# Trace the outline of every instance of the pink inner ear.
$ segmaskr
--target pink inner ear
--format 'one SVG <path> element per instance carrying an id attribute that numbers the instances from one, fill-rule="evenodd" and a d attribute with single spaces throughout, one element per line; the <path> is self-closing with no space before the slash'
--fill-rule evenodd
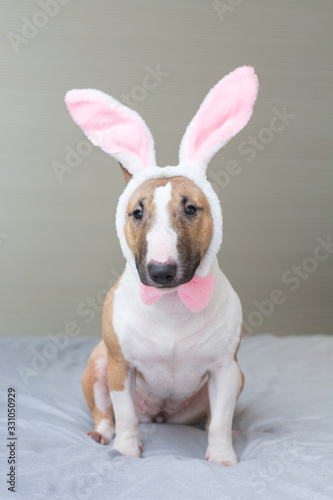
<path id="1" fill-rule="evenodd" d="M 243 128 L 246 124 L 251 116 L 254 104 L 257 96 L 258 84 L 256 76 L 252 67 L 242 67 L 237 69 L 222 79 L 209 93 L 202 104 L 197 114 L 193 120 L 193 125 L 188 138 L 188 153 L 189 159 L 193 161 L 200 160 L 210 148 L 221 142 L 224 144 Z"/>
<path id="2" fill-rule="evenodd" d="M 73 119 L 84 131 L 93 144 L 99 146 L 106 152 L 110 154 L 115 154 L 125 152 L 136 154 L 145 166 L 149 166 L 149 146 L 147 133 L 143 124 L 133 112 L 113 99 L 103 95 L 100 98 L 99 93 L 94 94 L 92 99 L 90 95 L 85 98 L 81 91 L 77 91 L 77 97 L 73 90 L 66 102 L 69 111 Z"/>

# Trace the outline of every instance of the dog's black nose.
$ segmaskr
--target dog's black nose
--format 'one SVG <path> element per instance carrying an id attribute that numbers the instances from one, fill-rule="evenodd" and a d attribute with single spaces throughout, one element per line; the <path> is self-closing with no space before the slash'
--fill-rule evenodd
<path id="1" fill-rule="evenodd" d="M 170 263 L 164 264 L 159 263 L 155 264 L 148 264 L 148 272 L 150 277 L 155 283 L 162 284 L 167 284 L 171 283 L 176 275 L 177 268 L 176 264 L 168 264 Z"/>

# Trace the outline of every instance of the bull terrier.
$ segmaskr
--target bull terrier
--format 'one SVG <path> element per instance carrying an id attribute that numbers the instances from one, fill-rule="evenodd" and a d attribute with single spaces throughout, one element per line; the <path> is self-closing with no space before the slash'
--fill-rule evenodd
<path id="1" fill-rule="evenodd" d="M 82 379 L 84 394 L 94 420 L 94 430 L 87 433 L 99 443 L 108 444 L 115 435 L 113 447 L 125 456 L 140 457 L 142 449 L 138 430 L 140 422 L 192 424 L 207 418 L 208 440 L 206 460 L 230 466 L 238 462 L 232 443 L 232 421 L 236 401 L 243 387 L 244 378 L 236 359 L 241 337 L 242 311 L 239 298 L 220 269 L 216 257 L 222 241 L 222 215 L 219 200 L 206 176 L 207 165 L 213 156 L 237 133 L 246 125 L 252 114 L 258 90 L 258 82 L 253 68 L 243 66 L 227 75 L 212 88 L 187 128 L 180 145 L 179 165 L 160 168 L 156 164 L 153 138 L 150 131 L 139 114 L 97 89 L 69 90 L 65 99 L 70 114 L 93 144 L 99 146 L 118 161 L 123 170 L 127 185 L 119 200 L 116 213 L 116 228 L 122 251 L 126 260 L 126 269 L 106 297 L 103 309 L 102 340 L 92 352 Z"/>

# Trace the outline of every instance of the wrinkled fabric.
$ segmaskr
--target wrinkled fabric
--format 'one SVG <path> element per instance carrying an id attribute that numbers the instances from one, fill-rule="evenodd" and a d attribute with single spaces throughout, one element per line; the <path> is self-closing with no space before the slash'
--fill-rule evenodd
<path id="1" fill-rule="evenodd" d="M 238 358 L 245 375 L 245 387 L 237 403 L 233 427 L 233 441 L 240 463 L 230 468 L 204 461 L 208 435 L 203 428 L 171 424 L 140 424 L 140 435 L 143 445 L 143 457 L 139 459 L 124 457 L 112 449 L 112 444 L 105 446 L 98 444 L 84 433 L 92 427 L 92 420 L 81 389 L 80 379 L 91 350 L 98 343 L 97 339 L 67 338 L 67 345 L 56 350 L 46 346 L 55 343 L 47 337 L 1 338 L 1 438 L 0 442 L 1 472 L 0 498 L 29 499 L 102 499 L 123 500 L 150 499 L 269 500 L 319 500 L 333 498 L 333 386 L 332 382 L 333 352 L 333 338 L 319 335 L 307 337 L 275 337 L 269 334 L 243 339 Z M 9 467 L 7 463 L 7 387 L 15 387 L 17 395 L 17 481 L 15 494 L 7 491 L 6 477 Z M 39 358 L 39 365 L 33 362 L 36 352 L 42 355 L 43 351 L 53 359 Z"/>

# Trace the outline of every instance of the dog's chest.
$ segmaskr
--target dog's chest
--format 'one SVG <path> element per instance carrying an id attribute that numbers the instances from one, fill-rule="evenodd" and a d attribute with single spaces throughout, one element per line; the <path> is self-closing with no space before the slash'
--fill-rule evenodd
<path id="1" fill-rule="evenodd" d="M 238 298 L 223 275 L 218 269 L 215 291 L 209 304 L 204 311 L 193 314 L 179 300 L 177 294 L 171 293 L 161 299 L 151 307 L 142 305 L 135 283 L 131 282 L 131 286 L 124 286 L 115 292 L 113 323 L 114 329 L 117 334 L 122 353 L 131 366 L 135 367 L 143 383 L 147 385 L 147 389 L 162 398 L 186 398 L 199 389 L 206 374 L 214 369 L 214 365 L 228 362 L 233 359 L 239 340 L 239 334 L 229 334 L 238 330 L 241 320 L 241 311 Z"/>
<path id="2" fill-rule="evenodd" d="M 205 324 L 198 324 L 198 319 L 183 320 L 170 317 L 162 320 L 157 314 L 150 317 L 137 317 L 130 327 L 127 325 L 126 334 L 120 337 L 120 341 L 125 358 L 136 368 L 142 380 L 154 394 L 164 397 L 184 398 L 200 389 L 205 375 L 212 366 L 218 344 L 218 340 Z"/>
<path id="3" fill-rule="evenodd" d="M 141 386 L 145 386 L 155 394 L 161 397 L 180 398 L 185 398 L 189 396 L 200 389 L 204 379 L 204 375 L 209 370 L 210 362 L 209 355 L 200 351 L 197 345 L 194 345 L 187 341 L 178 341 L 173 343 L 166 341 L 143 341 L 133 342 L 131 348 L 127 350 L 127 356 L 136 368 L 142 382 Z"/>

